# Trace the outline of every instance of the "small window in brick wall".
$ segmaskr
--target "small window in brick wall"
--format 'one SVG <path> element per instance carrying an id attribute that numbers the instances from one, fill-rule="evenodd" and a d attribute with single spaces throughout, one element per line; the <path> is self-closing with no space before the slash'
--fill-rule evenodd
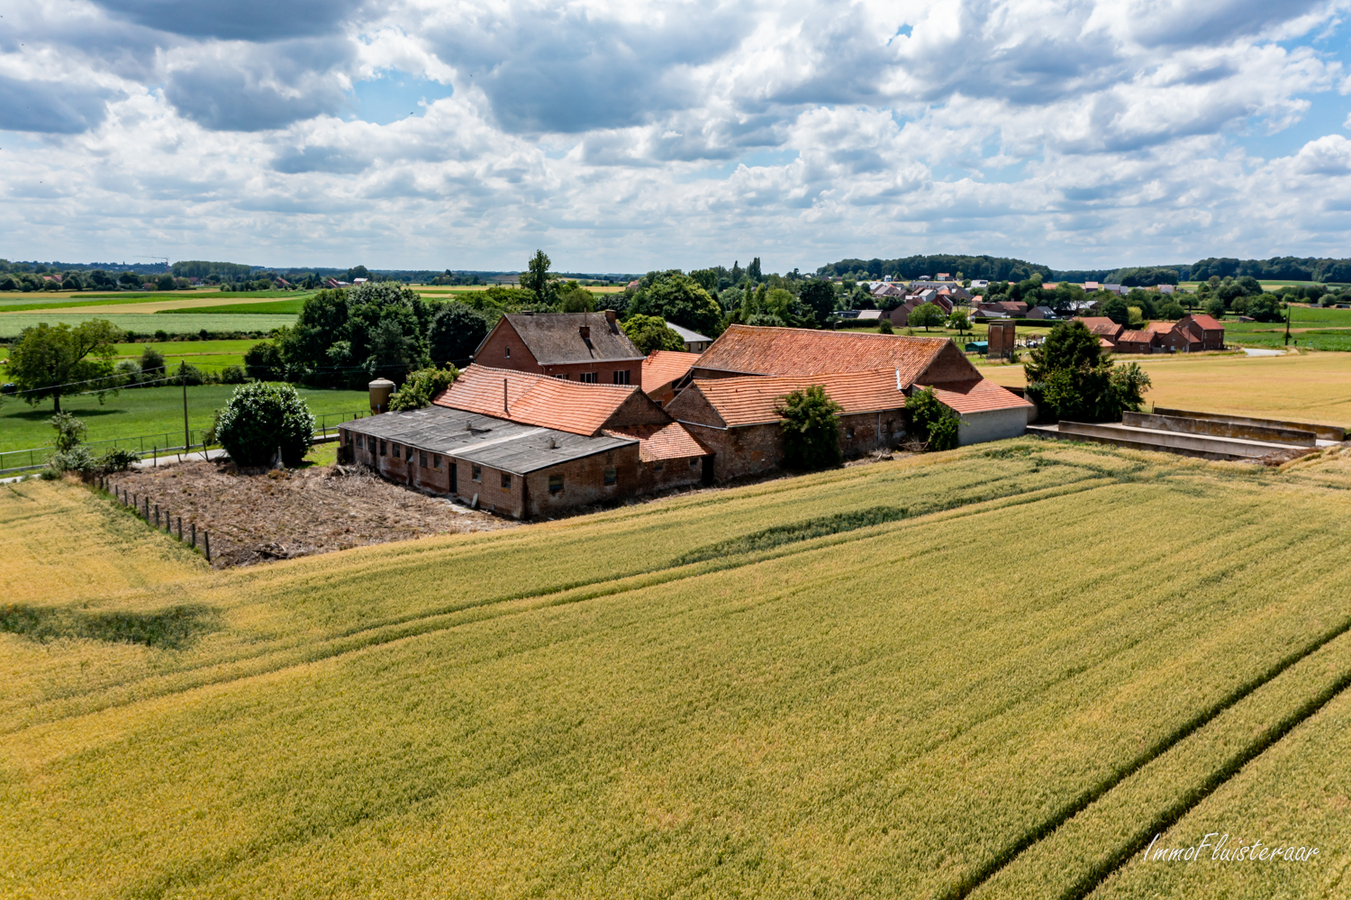
<path id="1" fill-rule="evenodd" d="M 618 370 L 613 373 L 614 384 L 619 385 L 629 385 L 631 382 L 631 377 L 630 370 Z"/>
<path id="2" fill-rule="evenodd" d="M 434 454 L 433 457 L 433 468 L 437 470 L 441 469 L 441 456 Z"/>
<path id="3" fill-rule="evenodd" d="M 846 428 L 846 439 L 850 440 L 854 439 L 855 433 L 855 429 L 851 426 Z"/>
<path id="4" fill-rule="evenodd" d="M 691 469 L 696 468 L 699 464 L 699 458 L 689 458 L 689 466 Z"/>
<path id="5" fill-rule="evenodd" d="M 512 477 L 509 473 L 503 472 L 501 475 L 501 487 L 507 491 L 511 488 Z"/>
<path id="6" fill-rule="evenodd" d="M 653 464 L 653 468 L 654 472 L 660 473 L 664 471 L 665 464 L 663 460 L 658 460 Z"/>
<path id="7" fill-rule="evenodd" d="M 563 476 L 560 474 L 549 476 L 548 488 L 550 493 L 560 493 L 563 489 Z"/>
<path id="8" fill-rule="evenodd" d="M 617 468 L 612 466 L 610 467 L 606 467 L 604 471 L 604 484 L 607 486 L 611 486 L 617 484 Z"/>
<path id="9" fill-rule="evenodd" d="M 583 383 L 593 384 L 598 383 L 598 373 L 594 372 L 589 373 L 581 373 L 579 376 L 579 380 Z"/>
<path id="10" fill-rule="evenodd" d="M 482 476 L 481 467 L 478 465 L 472 465 L 471 470 L 471 479 L 475 482 L 482 482 Z"/>
<path id="11" fill-rule="evenodd" d="M 386 442 L 382 439 L 379 443 L 379 452 L 381 456 L 386 455 L 386 449 L 387 451 Z"/>
<path id="12" fill-rule="evenodd" d="M 419 459 L 420 467 L 425 468 L 428 466 L 428 461 L 426 452 L 422 451 L 419 451 Z"/>
<path id="13" fill-rule="evenodd" d="M 391 453 L 394 459 L 399 459 L 401 456 L 401 449 L 399 444 L 395 443 L 391 445 Z"/>
<path id="14" fill-rule="evenodd" d="M 510 360 L 511 356 L 511 349 L 508 345 L 504 349 L 504 357 Z"/>

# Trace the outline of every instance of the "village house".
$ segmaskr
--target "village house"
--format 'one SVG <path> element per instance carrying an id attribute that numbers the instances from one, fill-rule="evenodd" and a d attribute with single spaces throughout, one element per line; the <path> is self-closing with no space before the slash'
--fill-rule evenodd
<path id="1" fill-rule="evenodd" d="M 385 413 L 344 423 L 340 428 L 340 451 L 343 458 L 372 468 L 389 480 L 458 499 L 515 518 L 546 516 L 599 502 L 700 483 L 712 477 L 711 453 L 637 387 L 592 384 L 473 364 L 427 408 L 405 412 Z"/>
<path id="2" fill-rule="evenodd" d="M 692 353 L 701 353 L 708 348 L 713 339 L 688 329 L 666 320 L 666 326 L 678 335 L 684 344 L 685 351 Z"/>
<path id="3" fill-rule="evenodd" d="M 663 406 L 674 398 L 677 388 L 699 358 L 701 354 L 676 351 L 653 351 L 642 363 L 641 388 L 646 395 Z"/>
<path id="4" fill-rule="evenodd" d="M 1185 330 L 1198 339 L 1200 346 L 1196 349 L 1203 350 L 1224 350 L 1224 326 L 1212 317 L 1205 314 L 1188 314 L 1178 321 L 1177 327 Z"/>
<path id="5" fill-rule="evenodd" d="M 480 344 L 474 355 L 474 363 L 493 368 L 530 372 L 589 384 L 635 385 L 639 383 L 644 356 L 620 330 L 614 310 L 592 313 L 521 313 L 504 315 Z"/>

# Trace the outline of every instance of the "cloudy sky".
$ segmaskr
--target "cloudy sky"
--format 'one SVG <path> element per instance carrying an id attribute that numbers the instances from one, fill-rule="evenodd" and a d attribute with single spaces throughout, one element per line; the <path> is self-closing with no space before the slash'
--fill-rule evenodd
<path id="1" fill-rule="evenodd" d="M 566 271 L 633 271 L 763 259 L 766 270 L 810 269 L 838 258 L 960 252 L 1016 255 L 1060 267 L 1189 262 L 1204 256 L 1351 255 L 1351 0 L 1112 0 L 943 0 L 939 2 L 533 2 L 529 0 L 5 0 L 0 9 L 0 255 L 11 259 L 116 260 L 161 256 L 284 265 L 516 269 L 540 246 Z"/>

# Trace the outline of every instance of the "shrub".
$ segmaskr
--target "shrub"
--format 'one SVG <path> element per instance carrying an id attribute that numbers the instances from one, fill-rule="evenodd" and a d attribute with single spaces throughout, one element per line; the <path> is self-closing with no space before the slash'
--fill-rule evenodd
<path id="1" fill-rule="evenodd" d="M 111 448 L 100 457 L 98 463 L 98 471 L 103 474 L 108 474 L 125 471 L 131 468 L 141 457 L 137 451 L 121 448 Z"/>
<path id="2" fill-rule="evenodd" d="M 633 315 L 624 321 L 621 326 L 623 332 L 642 354 L 648 355 L 657 350 L 671 350 L 680 351 L 685 349 L 685 344 L 678 334 L 667 326 L 666 321 L 657 316 Z"/>
<path id="3" fill-rule="evenodd" d="M 889 335 L 894 334 L 894 327 L 892 323 L 889 319 L 884 318 L 880 320 L 879 329 L 879 333 Z"/>
<path id="4" fill-rule="evenodd" d="M 781 426 L 784 438 L 784 464 L 787 468 L 803 470 L 819 469 L 839 465 L 843 457 L 840 445 L 838 418 L 841 407 L 828 396 L 822 386 L 814 385 L 805 389 L 789 393 L 775 409 L 782 418 Z"/>
<path id="5" fill-rule="evenodd" d="M 238 365 L 228 365 L 222 369 L 219 375 L 219 383 L 224 384 L 242 384 L 246 382 L 247 378 L 244 368 Z"/>
<path id="6" fill-rule="evenodd" d="M 261 381 L 270 381 L 280 379 L 284 371 L 283 359 L 278 344 L 264 340 L 250 347 L 244 354 L 244 369 L 247 377 Z"/>
<path id="7" fill-rule="evenodd" d="M 913 394 L 905 401 L 910 420 L 909 432 L 914 439 L 924 444 L 927 449 L 933 451 L 951 450 L 957 447 L 960 421 L 956 413 L 938 400 L 931 389 L 926 388 Z"/>
<path id="8" fill-rule="evenodd" d="M 445 370 L 430 368 L 412 372 L 403 386 L 389 398 L 389 411 L 399 411 L 423 408 L 430 405 L 433 398 L 451 384 L 459 376 L 459 371 L 452 366 Z"/>
<path id="9" fill-rule="evenodd" d="M 257 382 L 240 386 L 220 413 L 215 430 L 215 437 L 237 465 L 249 467 L 269 464 L 279 449 L 282 463 L 291 468 L 299 465 L 308 449 L 314 428 L 314 418 L 304 401 L 291 385 Z"/>

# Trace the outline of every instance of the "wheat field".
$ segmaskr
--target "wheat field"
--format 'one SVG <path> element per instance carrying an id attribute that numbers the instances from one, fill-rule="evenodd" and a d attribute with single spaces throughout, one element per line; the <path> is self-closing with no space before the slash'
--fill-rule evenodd
<path id="1" fill-rule="evenodd" d="M 0 796 L 0 895 L 8 897 L 962 897 L 1310 896 L 1343 894 L 1351 771 L 1344 761 L 1351 661 L 1351 573 L 1340 566 L 1351 458 L 1334 449 L 1274 470 L 1101 448 L 1017 441 L 664 500 L 498 534 L 443 536 L 222 573 L 78 485 L 26 483 L 0 493 L 0 543 L 11 565 L 0 602 Z M 1215 829 L 1322 848 L 1312 862 L 1242 867 L 1141 861 L 1149 841 L 1177 846 Z"/>

